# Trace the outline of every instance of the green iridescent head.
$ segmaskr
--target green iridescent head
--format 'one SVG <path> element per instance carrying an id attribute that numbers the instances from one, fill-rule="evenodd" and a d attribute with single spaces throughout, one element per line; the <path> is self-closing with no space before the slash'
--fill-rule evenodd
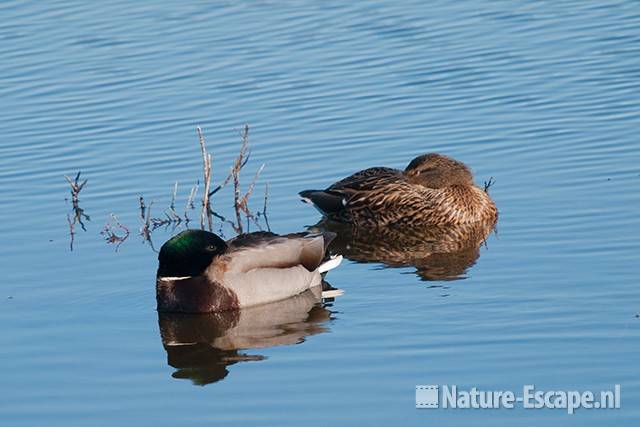
<path id="1" fill-rule="evenodd" d="M 177 277 L 194 276 L 202 274 L 216 256 L 223 254 L 227 248 L 226 243 L 219 237 L 216 234 L 201 230 L 186 230 L 173 237 L 163 245 L 158 256 L 159 264 L 157 275 L 159 277 Z"/>

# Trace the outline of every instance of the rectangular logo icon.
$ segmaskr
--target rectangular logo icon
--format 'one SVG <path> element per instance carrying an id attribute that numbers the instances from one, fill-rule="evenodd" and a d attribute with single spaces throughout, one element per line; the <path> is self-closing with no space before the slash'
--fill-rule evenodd
<path id="1" fill-rule="evenodd" d="M 416 408 L 424 409 L 425 408 L 438 408 L 438 402 L 439 404 L 438 395 L 438 385 L 417 385 L 416 388 L 415 400 L 416 404 Z"/>

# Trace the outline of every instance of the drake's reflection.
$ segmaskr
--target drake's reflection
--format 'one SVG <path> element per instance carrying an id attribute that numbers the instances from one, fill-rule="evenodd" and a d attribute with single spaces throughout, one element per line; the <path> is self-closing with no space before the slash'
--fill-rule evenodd
<path id="1" fill-rule="evenodd" d="M 319 289 L 313 289 L 292 298 L 274 303 L 240 310 L 217 313 L 197 314 L 159 313 L 159 323 L 162 342 L 168 357 L 168 364 L 177 370 L 171 375 L 175 378 L 187 378 L 197 385 L 204 385 L 222 380 L 229 374 L 227 367 L 240 362 L 263 360 L 264 356 L 249 353 L 242 350 L 303 343 L 307 336 L 328 331 L 324 325 L 330 318 L 331 312 L 320 305 L 321 298 Z"/>
<path id="2" fill-rule="evenodd" d="M 366 229 L 353 227 L 324 220 L 309 229 L 317 231 L 331 231 L 337 233 L 337 237 L 330 245 L 330 252 L 338 253 L 353 261 L 367 263 L 374 262 L 383 264 L 388 267 L 415 267 L 417 275 L 424 281 L 463 279 L 468 269 L 478 260 L 480 248 L 495 226 L 495 221 L 457 226 L 441 226 L 394 228 L 386 227 Z"/>

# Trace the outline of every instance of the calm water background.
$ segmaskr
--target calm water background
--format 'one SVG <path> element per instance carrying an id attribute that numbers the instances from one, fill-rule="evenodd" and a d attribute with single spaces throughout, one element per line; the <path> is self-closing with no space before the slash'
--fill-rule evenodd
<path id="1" fill-rule="evenodd" d="M 375 2 L 216 3 L 20 2 L 0 4 L 0 262 L 4 276 L 0 294 L 0 424 L 13 426 L 220 423 L 283 425 L 378 425 L 475 424 L 636 425 L 640 414 L 640 306 L 637 273 L 640 245 L 640 7 L 635 1 L 487 2 Z M 222 179 L 239 146 L 237 128 L 250 121 L 252 154 L 245 180 L 262 162 L 267 165 L 260 182 L 270 182 L 270 225 L 277 232 L 298 231 L 318 220 L 316 211 L 298 202 L 297 190 L 326 185 L 356 169 L 376 165 L 403 167 L 416 154 L 438 150 L 471 164 L 479 183 L 493 175 L 497 182 L 491 191 L 501 213 L 499 227 L 462 281 L 424 283 L 411 268 L 385 269 L 379 264 L 346 263 L 329 278 L 347 293 L 332 306 L 326 332 L 310 336 L 304 343 L 250 351 L 267 359 L 231 365 L 226 379 L 203 387 L 174 377 L 160 338 L 154 295 L 156 255 L 138 235 L 137 198 L 142 194 L 159 208 L 168 205 L 173 182 L 180 180 L 179 205 L 201 173 L 195 125 L 203 125 L 214 157 L 215 181 Z M 580 410 L 572 417 L 560 410 L 414 410 L 415 384 L 452 384 L 502 390 L 533 384 L 544 389 L 607 390 L 622 384 L 622 410 Z M 67 185 L 62 176 L 82 170 L 89 182 L 81 194 L 81 205 L 91 218 L 86 232 L 78 231 L 73 252 L 69 252 Z M 98 235 L 112 211 L 133 233 L 117 252 Z M 230 198 L 227 192 L 214 198 L 216 209 L 229 213 Z M 170 231 L 153 234 L 157 244 L 170 236 Z M 255 201 L 260 206 L 262 189 L 259 185 Z"/>

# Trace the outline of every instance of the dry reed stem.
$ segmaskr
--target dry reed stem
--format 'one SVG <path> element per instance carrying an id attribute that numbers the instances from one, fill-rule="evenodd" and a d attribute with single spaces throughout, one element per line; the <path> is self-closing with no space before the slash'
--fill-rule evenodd
<path id="1" fill-rule="evenodd" d="M 211 170 L 212 156 L 207 151 L 205 138 L 201 128 L 198 126 L 196 130 L 199 138 L 203 160 L 204 187 L 204 191 L 202 203 L 201 222 L 201 228 L 205 228 L 205 217 L 207 218 L 209 231 L 212 231 L 212 218 L 210 214 L 211 209 L 210 206 L 210 200 Z"/>

